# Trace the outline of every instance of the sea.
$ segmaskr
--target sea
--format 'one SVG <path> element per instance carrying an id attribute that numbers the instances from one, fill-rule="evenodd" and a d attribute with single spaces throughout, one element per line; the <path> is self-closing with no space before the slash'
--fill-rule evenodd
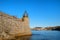
<path id="1" fill-rule="evenodd" d="M 49 31 L 45 30 L 39 31 L 32 30 L 32 35 L 30 36 L 23 36 L 16 39 L 17 40 L 60 40 L 60 31 L 55 31 L 57 30 L 51 31 L 47 30 Z"/>

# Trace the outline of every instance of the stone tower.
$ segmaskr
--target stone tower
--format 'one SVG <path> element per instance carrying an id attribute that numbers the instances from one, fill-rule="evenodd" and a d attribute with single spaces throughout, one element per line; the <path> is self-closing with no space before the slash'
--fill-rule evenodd
<path id="1" fill-rule="evenodd" d="M 25 11 L 22 19 L 23 22 L 24 32 L 28 34 L 30 33 L 31 35 L 31 31 L 29 27 L 29 19 L 27 11 Z"/>
<path id="2" fill-rule="evenodd" d="M 26 24 L 24 25 L 29 25 L 29 20 L 27 11 L 25 11 L 23 16 L 22 21 Z"/>

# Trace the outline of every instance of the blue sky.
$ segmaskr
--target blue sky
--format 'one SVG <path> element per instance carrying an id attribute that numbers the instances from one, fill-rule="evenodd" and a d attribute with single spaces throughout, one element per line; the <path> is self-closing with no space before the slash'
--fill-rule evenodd
<path id="1" fill-rule="evenodd" d="M 31 28 L 36 27 L 41 27 L 54 26 L 60 26 L 60 0 L 0 0 L 0 11 L 4 12 L 5 13 L 10 15 L 15 16 L 18 18 L 22 18 L 22 14 L 23 15 L 25 10 L 28 12 L 30 21 L 30 26 Z"/>

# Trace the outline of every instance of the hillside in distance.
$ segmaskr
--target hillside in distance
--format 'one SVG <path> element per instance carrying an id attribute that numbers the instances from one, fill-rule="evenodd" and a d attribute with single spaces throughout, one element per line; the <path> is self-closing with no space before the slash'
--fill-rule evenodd
<path id="1" fill-rule="evenodd" d="M 60 31 L 60 26 L 56 26 L 52 27 L 48 27 L 42 28 L 44 27 L 37 27 L 31 29 L 33 30 L 56 30 Z"/>

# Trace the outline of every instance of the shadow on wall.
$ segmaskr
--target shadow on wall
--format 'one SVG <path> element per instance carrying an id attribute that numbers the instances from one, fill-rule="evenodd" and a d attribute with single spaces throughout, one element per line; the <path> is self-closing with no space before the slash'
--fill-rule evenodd
<path id="1" fill-rule="evenodd" d="M 15 39 L 10 39 L 13 40 L 30 40 L 31 36 L 22 36 L 20 37 L 15 37 Z"/>

